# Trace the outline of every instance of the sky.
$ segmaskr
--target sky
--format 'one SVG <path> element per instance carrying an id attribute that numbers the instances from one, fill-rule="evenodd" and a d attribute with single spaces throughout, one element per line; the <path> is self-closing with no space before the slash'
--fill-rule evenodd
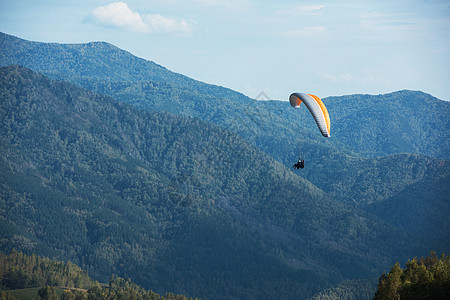
<path id="1" fill-rule="evenodd" d="M 306 92 L 322 97 L 355 94 L 382 94 L 405 89 L 420 90 L 441 99 L 450 101 L 450 0 L 326 0 L 322 1 L 216 0 L 125 0 L 121 1 L 89 0 L 68 1 L 64 0 L 0 0 L 0 31 L 32 41 L 67 43 L 84 43 L 94 41 L 106 41 L 137 56 L 153 61 L 173 71 L 201 81 L 227 87 L 253 98 L 287 100 L 292 92 Z"/>

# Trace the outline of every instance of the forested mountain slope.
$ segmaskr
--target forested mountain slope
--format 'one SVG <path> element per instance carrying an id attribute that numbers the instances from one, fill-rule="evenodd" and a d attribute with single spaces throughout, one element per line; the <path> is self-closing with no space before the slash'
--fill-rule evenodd
<path id="1" fill-rule="evenodd" d="M 210 298 L 277 298 L 280 294 L 287 298 L 306 297 L 342 279 L 374 276 L 390 261 L 421 250 L 420 241 L 376 218 L 334 199 L 231 132 L 195 119 L 163 113 L 150 113 L 116 102 L 112 99 L 65 83 L 52 81 L 25 68 L 13 66 L 0 69 L 1 163 L 1 249 L 6 250 L 13 248 L 70 260 L 87 269 L 98 280 L 113 272 L 162 293 L 167 291 Z"/>
<path id="2" fill-rule="evenodd" d="M 53 260 L 33 254 L 29 255 L 13 250 L 7 255 L 0 252 L 0 299 L 51 299 L 55 300 L 62 299 L 119 299 L 136 300 L 140 299 L 163 300 L 193 300 L 180 295 L 169 293 L 164 296 L 158 295 L 150 290 L 146 290 L 136 284 L 129 279 L 125 279 L 112 275 L 111 276 L 108 284 L 100 284 L 88 276 L 88 273 L 69 261 L 65 262 Z M 60 289 L 60 295 L 55 291 Z"/>
<path id="3" fill-rule="evenodd" d="M 450 159 L 450 102 L 440 100 L 422 92 L 405 90 L 382 95 L 352 95 L 337 97 L 329 97 L 324 100 L 329 110 L 333 112 L 333 123 L 334 135 L 356 152 L 367 156 L 379 156 L 389 154 L 408 153 L 424 154 L 433 157 Z"/>
<path id="4" fill-rule="evenodd" d="M 0 33 L 0 65 L 20 64 L 53 78 L 63 79 L 92 90 L 109 95 L 120 101 L 153 111 L 165 111 L 197 117 L 235 132 L 277 160 L 290 167 L 300 153 L 306 160 L 307 168 L 302 172 L 302 176 L 340 200 L 360 205 L 385 200 L 390 197 L 391 193 L 420 180 L 430 180 L 429 174 L 443 173 L 434 167 L 442 162 L 434 160 L 426 164 L 432 158 L 448 158 L 450 149 L 450 103 L 420 92 L 404 91 L 383 95 L 355 95 L 325 98 L 332 122 L 330 139 L 321 138 L 313 121 L 306 110 L 294 110 L 284 101 L 256 101 L 231 90 L 199 82 L 172 72 L 150 61 L 146 61 L 107 43 L 71 44 L 55 44 L 31 42 Z M 401 153 L 415 153 L 431 157 L 409 156 L 405 159 L 392 155 L 382 159 L 366 158 Z"/>
<path id="5" fill-rule="evenodd" d="M 165 111 L 197 117 L 233 130 L 252 140 L 261 148 L 270 152 L 281 141 L 283 145 L 295 145 L 294 139 L 301 133 L 301 142 L 308 146 L 315 125 L 312 120 L 302 121 L 300 128 L 298 114 L 284 101 L 256 101 L 234 91 L 221 87 L 200 82 L 170 71 L 154 63 L 137 57 L 110 44 L 102 42 L 83 44 L 65 44 L 30 42 L 0 32 L 0 65 L 4 66 L 14 64 L 22 65 L 53 78 L 64 80 L 107 95 L 113 96 L 116 100 L 126 102 L 153 111 Z M 332 118 L 332 135 L 334 139 L 332 146 L 342 150 L 348 148 L 360 154 L 372 156 L 400 153 L 418 153 L 435 157 L 448 158 L 450 154 L 449 135 L 448 131 L 450 111 L 450 103 L 439 100 L 422 92 L 403 91 L 384 95 L 354 95 L 338 97 L 331 97 L 324 99 Z M 285 150 L 277 159 L 283 161 L 285 155 L 291 156 Z M 324 143 L 314 135 L 313 135 L 314 143 Z M 270 139 L 278 138 L 275 142 Z"/>

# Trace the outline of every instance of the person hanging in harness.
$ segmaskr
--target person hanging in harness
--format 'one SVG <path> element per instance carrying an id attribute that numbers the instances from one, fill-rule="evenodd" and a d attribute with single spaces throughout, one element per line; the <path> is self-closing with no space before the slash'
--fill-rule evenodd
<path id="1" fill-rule="evenodd" d="M 298 125 L 295 130 L 298 131 L 298 134 L 304 134 L 306 131 L 303 125 L 302 110 L 308 115 L 308 110 L 316 122 L 318 128 L 323 137 L 327 138 L 330 137 L 330 116 L 327 109 L 324 104 L 322 100 L 318 97 L 314 95 L 305 93 L 292 93 L 289 98 L 290 105 L 295 109 L 298 109 Z M 298 162 L 291 168 L 300 169 L 304 169 L 304 160 L 301 159 L 299 154 Z M 305 144 L 304 139 L 300 138 L 303 146 Z M 300 149 L 300 141 L 299 143 L 299 149 L 298 154 L 302 153 Z M 303 109 L 304 106 L 308 109 Z"/>
<path id="2" fill-rule="evenodd" d="M 298 162 L 295 164 L 294 164 L 292 168 L 299 169 L 301 168 L 302 170 L 304 167 L 304 160 L 301 159 L 299 155 Z"/>

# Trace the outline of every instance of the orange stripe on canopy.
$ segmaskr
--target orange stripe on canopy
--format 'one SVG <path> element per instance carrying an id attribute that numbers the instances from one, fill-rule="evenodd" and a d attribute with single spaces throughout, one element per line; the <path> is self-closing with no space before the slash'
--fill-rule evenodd
<path id="1" fill-rule="evenodd" d="M 310 96 L 317 102 L 325 118 L 326 123 L 327 127 L 328 133 L 330 133 L 330 119 L 329 114 L 325 106 L 320 98 L 314 95 L 310 94 L 307 94 Z"/>

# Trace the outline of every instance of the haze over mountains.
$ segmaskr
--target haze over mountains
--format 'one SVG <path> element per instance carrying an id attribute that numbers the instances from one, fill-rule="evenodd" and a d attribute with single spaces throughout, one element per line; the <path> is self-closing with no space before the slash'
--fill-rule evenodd
<path id="1" fill-rule="evenodd" d="M 1 71 L 2 234 L 1 249 L 7 251 L 12 248 L 72 260 L 99 278 L 115 273 L 159 292 L 169 291 L 207 298 L 306 298 L 345 279 L 375 278 L 398 260 L 417 255 L 447 251 L 450 244 L 449 204 L 449 103 L 421 92 L 403 91 L 378 96 L 356 95 L 323 99 L 332 117 L 331 139 L 322 138 L 305 113 L 300 121 L 295 111 L 284 101 L 257 101 L 231 90 L 195 81 L 105 43 L 67 45 L 30 42 L 0 33 L 0 59 Z M 295 173 L 289 169 L 297 158 L 299 149 L 308 162 L 303 172 Z M 34 72 L 69 83 L 53 81 Z"/>

